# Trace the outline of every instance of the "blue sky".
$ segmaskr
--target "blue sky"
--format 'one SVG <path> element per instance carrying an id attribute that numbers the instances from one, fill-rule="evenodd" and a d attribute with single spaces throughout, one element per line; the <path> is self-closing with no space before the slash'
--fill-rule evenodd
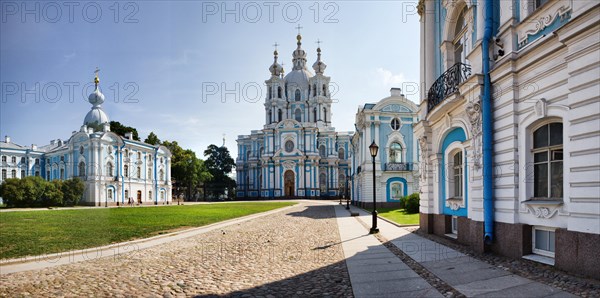
<path id="1" fill-rule="evenodd" d="M 333 106 L 332 124 L 339 131 L 352 131 L 355 113 L 359 105 L 386 97 L 391 87 L 402 87 L 410 100 L 417 101 L 419 95 L 406 89 L 406 85 L 415 86 L 419 78 L 419 21 L 415 1 L 270 2 L 197 1 L 89 2 L 2 2 L 0 30 L 0 78 L 1 84 L 0 135 L 10 135 L 13 142 L 23 145 L 45 145 L 52 139 L 68 139 L 72 131 L 78 130 L 91 106 L 85 99 L 92 90 L 93 71 L 100 67 L 101 88 L 107 99 L 103 107 L 111 119 L 137 128 L 143 140 L 151 130 L 162 140 L 176 140 L 184 147 L 196 151 L 199 156 L 209 144 L 221 144 L 224 133 L 233 156 L 237 154 L 235 138 L 261 128 L 264 124 L 264 82 L 270 75 L 268 68 L 273 60 L 273 43 L 278 42 L 279 60 L 288 71 L 295 46 L 296 26 L 300 23 L 303 45 L 310 67 L 316 59 L 317 38 L 321 40 L 322 60 L 329 66 L 325 72 L 338 89 L 333 97 L 339 101 Z M 217 92 L 209 92 L 212 86 L 218 86 Z"/>

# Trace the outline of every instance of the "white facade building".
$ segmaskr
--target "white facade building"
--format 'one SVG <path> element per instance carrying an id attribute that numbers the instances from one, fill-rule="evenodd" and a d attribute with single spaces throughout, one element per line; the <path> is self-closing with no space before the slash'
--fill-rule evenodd
<path id="1" fill-rule="evenodd" d="M 9 178 L 22 178 L 28 176 L 39 176 L 47 180 L 78 178 L 85 182 L 84 196 L 79 203 L 83 205 L 107 205 L 126 204 L 129 198 L 140 204 L 165 204 L 171 201 L 172 188 L 170 175 L 171 153 L 165 146 L 156 146 L 133 140 L 130 133 L 124 138 L 110 131 L 109 118 L 100 106 L 104 101 L 104 95 L 99 91 L 99 77 L 95 77 L 96 89 L 89 97 L 89 101 L 93 106 L 86 116 L 84 122 L 79 131 L 74 131 L 68 140 L 52 140 L 49 145 L 39 147 L 34 144 L 30 147 L 14 144 L 8 136 L 0 145 L 1 172 L 0 183 Z"/>
<path id="2" fill-rule="evenodd" d="M 424 86 L 415 133 L 421 144 L 421 228 L 430 233 L 451 236 L 479 251 L 489 250 L 512 257 L 524 257 L 552 264 L 560 269 L 600 277 L 600 138 L 600 13 L 600 2 L 563 0 L 468 1 L 422 0 L 419 7 L 421 18 L 421 80 Z"/>
<path id="3" fill-rule="evenodd" d="M 416 167 L 418 159 L 418 144 L 413 135 L 413 124 L 417 122 L 417 108 L 415 104 L 404 97 L 399 88 L 392 88 L 389 96 L 374 104 L 366 104 L 358 109 L 355 122 L 356 131 L 352 139 L 351 155 L 352 163 L 352 200 L 362 206 L 372 206 L 373 198 L 373 163 L 369 148 L 373 140 L 379 147 L 379 151 L 375 159 L 375 173 L 376 201 L 379 207 L 384 206 L 392 206 L 403 197 L 418 191 L 418 172 Z"/>

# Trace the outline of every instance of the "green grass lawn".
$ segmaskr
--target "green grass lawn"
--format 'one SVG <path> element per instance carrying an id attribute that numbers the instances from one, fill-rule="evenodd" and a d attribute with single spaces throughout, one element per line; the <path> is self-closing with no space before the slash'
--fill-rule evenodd
<path id="1" fill-rule="evenodd" d="M 209 204 L 157 207 L 133 207 L 98 209 L 86 209 L 6 212 L 0 213 L 0 259 L 4 259 L 32 255 L 39 255 L 100 246 L 129 240 L 157 235 L 169 231 L 186 227 L 196 227 L 238 217 L 296 204 L 291 202 L 244 202 L 240 203 Z"/>
<path id="2" fill-rule="evenodd" d="M 409 214 L 403 209 L 393 208 L 377 208 L 378 215 L 383 217 L 387 219 L 402 225 L 419 225 L 419 213 Z"/>

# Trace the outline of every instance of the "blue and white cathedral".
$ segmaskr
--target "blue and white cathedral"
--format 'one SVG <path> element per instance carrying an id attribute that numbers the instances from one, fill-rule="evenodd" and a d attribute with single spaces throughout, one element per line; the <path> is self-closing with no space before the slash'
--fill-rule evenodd
<path id="1" fill-rule="evenodd" d="M 237 197 L 254 198 L 304 198 L 335 197 L 344 195 L 348 188 L 349 164 L 348 152 L 352 134 L 348 132 L 336 132 L 331 125 L 332 101 L 329 89 L 330 77 L 323 75 L 327 65 L 321 60 L 321 48 L 317 48 L 317 60 L 313 65 L 314 75 L 307 67 L 306 53 L 302 48 L 300 33 L 297 37 L 297 48 L 293 52 L 293 69 L 284 77 L 284 69 L 278 62 L 278 51 L 274 51 L 274 62 L 269 68 L 271 75 L 265 82 L 267 87 L 267 96 L 264 104 L 265 110 L 265 124 L 262 130 L 253 130 L 250 135 L 242 135 L 238 137 L 238 157 L 236 161 L 237 189 Z"/>
<path id="2" fill-rule="evenodd" d="M 76 177 L 84 181 L 85 187 L 84 195 L 78 204 L 85 205 L 113 205 L 126 204 L 130 199 L 139 204 L 165 204 L 171 201 L 172 188 L 170 167 L 171 163 L 171 152 L 164 146 L 157 146 L 134 140 L 130 133 L 122 137 L 110 131 L 110 121 L 101 106 L 105 99 L 99 88 L 99 79 L 96 74 L 94 91 L 87 100 L 93 105 L 78 132 L 74 131 L 68 140 L 51 140 L 50 144 L 38 147 L 38 145 L 24 146 L 13 143 L 8 135 L 0 145 L 1 172 L 0 183 L 9 178 L 22 178 L 28 176 L 38 176 L 49 181 L 57 179 L 63 180 Z"/>

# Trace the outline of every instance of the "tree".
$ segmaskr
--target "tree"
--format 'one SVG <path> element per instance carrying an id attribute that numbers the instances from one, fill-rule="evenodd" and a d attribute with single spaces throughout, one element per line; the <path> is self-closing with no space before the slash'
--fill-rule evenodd
<path id="1" fill-rule="evenodd" d="M 224 194 L 226 189 L 231 191 L 236 184 L 235 181 L 228 176 L 232 171 L 235 166 L 234 161 L 226 147 L 219 147 L 211 143 L 204 152 L 204 156 L 208 157 L 205 162 L 208 172 L 212 175 L 212 179 L 210 181 L 210 192 L 213 196 L 218 197 Z"/>
<path id="2" fill-rule="evenodd" d="M 137 141 L 141 141 L 138 134 L 137 129 L 133 128 L 134 127 L 125 126 L 119 122 L 117 121 L 111 121 L 110 124 L 110 130 L 115 133 L 119 135 L 124 137 L 126 133 L 127 133 L 131 132 L 133 135 L 133 139 Z"/>
<path id="3" fill-rule="evenodd" d="M 184 149 L 175 141 L 171 142 L 165 140 L 162 144 L 170 150 L 172 155 L 171 160 L 171 176 L 175 183 L 173 191 L 176 196 L 185 195 L 186 199 L 190 200 L 198 195 L 200 185 L 206 182 L 212 177 L 204 165 L 204 161 L 197 158 L 195 152 L 189 149 Z"/>
<path id="4" fill-rule="evenodd" d="M 144 141 L 145 143 L 153 145 L 157 145 L 160 144 L 160 140 L 154 132 L 150 132 L 150 133 L 146 139 Z"/>
<path id="5" fill-rule="evenodd" d="M 63 204 L 66 206 L 73 206 L 77 204 L 82 197 L 84 193 L 85 187 L 84 182 L 78 178 L 71 178 L 73 179 L 65 180 L 62 184 L 61 188 L 63 195 Z"/>
<path id="6" fill-rule="evenodd" d="M 0 186 L 0 195 L 3 199 L 4 203 L 9 207 L 20 207 L 25 205 L 24 198 L 24 192 L 20 184 L 20 179 L 14 178 L 7 178 Z"/>

